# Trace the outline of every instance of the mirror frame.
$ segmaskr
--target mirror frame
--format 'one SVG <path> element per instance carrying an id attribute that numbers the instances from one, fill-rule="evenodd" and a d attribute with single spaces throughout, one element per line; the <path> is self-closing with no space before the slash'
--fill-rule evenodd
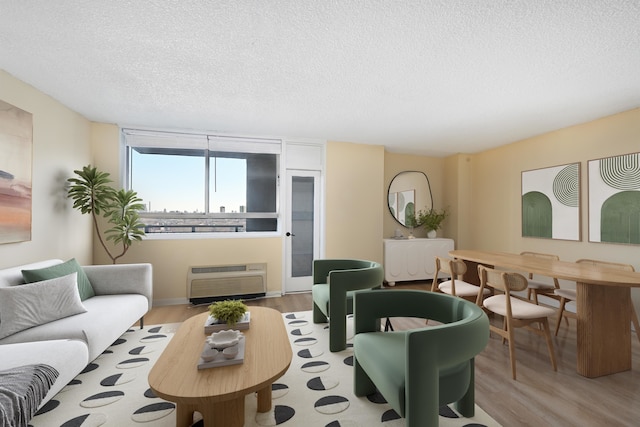
<path id="1" fill-rule="evenodd" d="M 412 170 L 407 171 L 403 171 L 396 174 L 389 184 L 387 194 L 387 203 L 389 212 L 396 222 L 406 228 L 411 228 L 402 223 L 393 210 L 390 201 L 391 191 L 395 180 L 402 175 L 407 174 L 421 174 L 424 178 L 426 182 L 426 186 L 427 194 L 420 195 L 415 192 L 418 188 L 417 184 L 413 189 L 398 189 L 398 191 L 393 191 L 394 194 L 403 191 L 414 191 L 414 208 L 416 210 L 418 200 L 424 199 L 424 206 L 422 206 L 417 210 L 424 209 L 429 209 L 433 207 L 433 198 L 429 180 L 425 172 Z"/>

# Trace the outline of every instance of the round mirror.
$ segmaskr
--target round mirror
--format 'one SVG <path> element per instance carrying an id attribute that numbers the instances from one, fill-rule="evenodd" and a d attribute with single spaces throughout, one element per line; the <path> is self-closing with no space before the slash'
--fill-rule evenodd
<path id="1" fill-rule="evenodd" d="M 433 206 L 432 194 L 428 178 L 424 172 L 418 171 L 405 171 L 397 174 L 392 180 L 389 186 L 388 193 L 388 206 L 391 213 L 398 223 L 406 227 L 412 228 L 411 220 L 418 211 L 431 209 Z"/>

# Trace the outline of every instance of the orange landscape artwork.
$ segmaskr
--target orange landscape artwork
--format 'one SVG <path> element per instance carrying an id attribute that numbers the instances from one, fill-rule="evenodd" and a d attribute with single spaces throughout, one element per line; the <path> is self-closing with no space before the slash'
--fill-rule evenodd
<path id="1" fill-rule="evenodd" d="M 11 243 L 31 240 L 32 200 L 32 139 L 33 135 L 32 114 L 0 100 L 0 243 Z"/>

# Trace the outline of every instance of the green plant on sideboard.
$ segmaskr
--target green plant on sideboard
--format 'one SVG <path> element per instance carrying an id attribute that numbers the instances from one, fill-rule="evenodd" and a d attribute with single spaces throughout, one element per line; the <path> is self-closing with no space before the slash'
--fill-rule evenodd
<path id="1" fill-rule="evenodd" d="M 94 227 L 102 246 L 114 264 L 121 257 L 126 253 L 134 241 L 140 241 L 145 234 L 144 225 L 139 216 L 139 212 L 144 210 L 145 206 L 134 190 L 117 190 L 110 186 L 111 180 L 108 173 L 99 171 L 96 167 L 89 165 L 80 170 L 74 170 L 76 176 L 67 180 L 71 185 L 66 196 L 74 200 L 73 207 L 82 213 L 92 215 Z M 112 227 L 104 231 L 105 238 L 103 238 L 100 228 L 98 217 L 103 216 Z M 107 246 L 105 241 L 112 241 L 114 245 L 121 245 L 122 251 L 118 254 L 113 253 Z"/>
<path id="2" fill-rule="evenodd" d="M 226 323 L 230 326 L 234 326 L 239 320 L 241 320 L 248 308 L 243 302 L 242 300 L 226 300 L 220 301 L 214 303 L 209 306 L 209 314 L 220 322 Z"/>
<path id="3" fill-rule="evenodd" d="M 439 209 L 431 208 L 426 210 L 420 210 L 418 213 L 417 223 L 421 226 L 428 232 L 433 230 L 434 231 L 440 229 L 444 220 L 450 215 L 447 209 Z"/>

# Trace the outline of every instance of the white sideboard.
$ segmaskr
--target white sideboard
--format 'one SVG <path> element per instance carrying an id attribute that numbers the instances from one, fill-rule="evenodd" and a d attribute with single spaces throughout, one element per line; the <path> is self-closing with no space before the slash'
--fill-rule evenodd
<path id="1" fill-rule="evenodd" d="M 413 239 L 383 239 L 385 280 L 390 286 L 394 286 L 396 282 L 405 281 L 433 279 L 435 271 L 435 256 L 448 257 L 448 252 L 454 249 L 454 242 L 452 239 L 440 238 L 417 238 Z"/>

